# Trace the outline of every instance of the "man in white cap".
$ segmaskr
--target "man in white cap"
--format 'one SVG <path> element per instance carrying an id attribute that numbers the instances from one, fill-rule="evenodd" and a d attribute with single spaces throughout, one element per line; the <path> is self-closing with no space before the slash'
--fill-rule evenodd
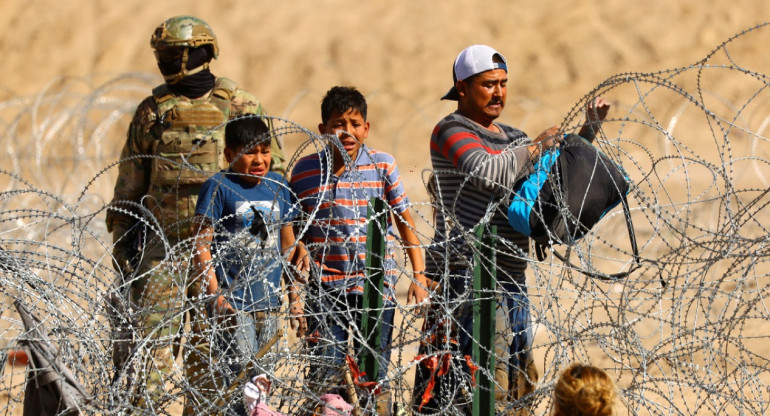
<path id="1" fill-rule="evenodd" d="M 466 239 L 480 223 L 497 227 L 496 256 L 498 290 L 502 295 L 497 309 L 495 346 L 496 362 L 496 401 L 505 408 L 526 406 L 526 396 L 533 391 L 538 377 L 530 349 L 532 338 L 525 278 L 529 248 L 528 237 L 518 233 L 508 224 L 507 209 L 511 191 L 518 180 L 532 172 L 533 162 L 541 152 L 558 144 L 561 140 L 559 126 L 550 127 L 532 141 L 522 131 L 495 121 L 500 115 L 506 103 L 507 65 L 503 55 L 487 45 L 473 45 L 460 52 L 455 61 L 453 69 L 454 85 L 441 99 L 457 101 L 457 110 L 439 121 L 431 135 L 430 152 L 437 194 L 436 224 L 433 242 L 426 252 L 426 276 L 441 284 L 440 295 L 446 301 L 460 301 L 458 307 L 452 307 L 451 328 L 444 327 L 446 321 L 435 308 L 425 321 L 424 333 L 435 337 L 423 342 L 422 353 L 430 354 L 430 342 L 440 350 L 454 349 L 457 355 L 451 362 L 462 363 L 464 372 L 456 371 L 443 377 L 436 377 L 437 371 L 422 365 L 416 375 L 414 400 L 415 408 L 422 407 L 421 412 L 434 412 L 449 404 L 441 401 L 450 396 L 456 405 L 464 399 L 455 394 L 465 387 L 470 394 L 470 371 L 463 357 L 472 355 L 472 325 L 473 251 Z M 604 99 L 591 104 L 595 114 L 580 132 L 585 135 L 594 130 L 590 126 L 605 115 L 610 106 Z"/>

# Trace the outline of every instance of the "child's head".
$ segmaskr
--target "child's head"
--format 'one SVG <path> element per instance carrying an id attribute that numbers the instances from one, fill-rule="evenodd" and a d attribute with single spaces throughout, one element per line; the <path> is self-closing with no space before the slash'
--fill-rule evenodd
<path id="1" fill-rule="evenodd" d="M 270 134 L 267 125 L 259 118 L 254 116 L 232 119 L 225 127 L 225 156 L 232 172 L 246 174 L 240 177 L 247 182 L 259 183 L 264 175 L 268 173 L 271 162 Z"/>
<path id="2" fill-rule="evenodd" d="M 367 113 L 367 104 L 365 98 L 359 91 L 352 87 L 335 86 L 327 92 L 322 102 L 321 109 L 322 122 L 318 127 L 321 134 L 334 134 L 338 136 L 346 152 L 351 158 L 355 159 L 362 144 L 368 136 L 369 124 L 366 119 Z"/>
<path id="3" fill-rule="evenodd" d="M 554 393 L 553 416 L 612 416 L 616 393 L 614 384 L 608 375 L 602 370 L 596 367 L 574 364 L 563 372 L 555 387 Z"/>

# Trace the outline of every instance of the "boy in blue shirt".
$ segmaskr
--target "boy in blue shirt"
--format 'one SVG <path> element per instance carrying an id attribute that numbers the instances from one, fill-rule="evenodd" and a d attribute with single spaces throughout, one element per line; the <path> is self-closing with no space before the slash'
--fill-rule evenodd
<path id="1" fill-rule="evenodd" d="M 219 369 L 225 373 L 226 384 L 231 384 L 252 358 L 277 332 L 279 321 L 278 311 L 282 303 L 281 276 L 284 271 L 290 306 L 290 325 L 302 337 L 307 329 L 298 288 L 291 282 L 289 269 L 283 270 L 294 252 L 295 238 L 291 222 L 299 212 L 294 208 L 295 200 L 284 177 L 269 170 L 271 161 L 270 134 L 267 125 L 257 116 L 233 119 L 225 128 L 225 157 L 230 165 L 229 169 L 214 175 L 203 184 L 196 204 L 195 217 L 199 228 L 196 236 L 195 265 L 204 293 L 212 298 L 210 312 L 215 318 L 215 356 L 229 363 Z M 272 374 L 272 365 L 268 363 L 257 363 L 259 370 Z M 306 261 L 297 268 L 302 271 L 309 269 Z M 245 409 L 237 409 L 237 413 L 245 414 Z"/>

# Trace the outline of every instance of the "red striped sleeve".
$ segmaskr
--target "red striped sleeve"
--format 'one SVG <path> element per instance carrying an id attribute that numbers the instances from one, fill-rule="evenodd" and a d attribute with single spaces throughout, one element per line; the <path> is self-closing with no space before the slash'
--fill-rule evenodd
<path id="1" fill-rule="evenodd" d="M 311 188 L 304 191 L 298 194 L 298 199 L 303 199 L 307 197 L 315 194 L 319 194 L 323 191 L 322 187 L 314 187 L 316 188 Z"/>
<path id="2" fill-rule="evenodd" d="M 335 226 L 345 225 L 352 226 L 356 226 L 364 224 L 367 222 L 367 218 L 348 219 L 342 218 L 338 218 L 330 221 L 328 225 Z"/>
<path id="3" fill-rule="evenodd" d="M 454 155 L 452 159 L 452 163 L 456 166 L 458 166 L 459 161 L 462 156 L 468 151 L 472 149 L 479 148 L 486 148 L 480 143 L 467 143 L 458 148 Z M 486 150 L 490 150 L 487 147 Z"/>
<path id="4" fill-rule="evenodd" d="M 346 254 L 328 254 L 324 257 L 327 263 L 328 262 L 347 262 L 350 260 L 350 256 Z"/>
<path id="5" fill-rule="evenodd" d="M 378 180 L 376 181 L 363 181 L 348 183 L 350 182 L 339 182 L 337 185 L 337 189 L 350 189 L 369 188 L 373 188 L 375 189 L 383 187 L 383 181 Z"/>
<path id="6" fill-rule="evenodd" d="M 469 139 L 475 142 L 481 147 L 478 137 L 470 132 L 466 131 L 461 131 L 450 136 L 446 139 L 441 147 L 440 151 L 445 158 L 450 159 L 450 154 L 451 148 L 458 144 L 460 142 Z M 460 152 L 454 152 L 456 154 Z"/>
<path id="7" fill-rule="evenodd" d="M 335 237 L 331 236 L 321 237 L 305 237 L 312 243 L 327 243 L 327 242 L 340 244 L 345 243 L 366 243 L 366 234 L 361 236 L 357 236 Z"/>
<path id="8" fill-rule="evenodd" d="M 363 286 L 357 285 L 357 286 L 349 288 L 347 291 L 347 293 L 361 292 L 363 292 L 364 289 Z"/>
<path id="9" fill-rule="evenodd" d="M 390 206 L 395 206 L 399 204 L 405 200 L 406 199 L 402 196 L 398 196 L 400 197 L 387 201 Z"/>
<path id="10" fill-rule="evenodd" d="M 394 188 L 400 186 L 402 181 L 400 175 L 396 178 L 396 181 L 395 181 L 384 189 L 385 193 L 391 192 L 390 191 Z"/>
<path id="11" fill-rule="evenodd" d="M 438 144 L 434 145 L 433 140 L 431 143 L 431 149 L 440 151 L 445 158 L 452 160 L 454 165 L 458 166 L 459 159 L 463 157 L 469 150 L 481 148 L 488 154 L 496 155 L 502 153 L 502 149 L 498 150 L 490 148 L 483 144 L 479 138 L 474 134 L 468 131 L 461 131 L 448 137 L 439 150 Z M 452 148 L 458 145 L 460 146 L 453 151 Z M 467 143 L 459 144 L 467 139 Z"/>
<path id="12" fill-rule="evenodd" d="M 358 199 L 354 200 L 348 199 L 342 199 L 340 198 L 333 202 L 329 203 L 324 203 L 319 205 L 319 209 L 327 209 L 333 205 L 337 206 L 352 207 L 360 207 L 368 205 L 368 201 L 364 199 Z"/>
<path id="13" fill-rule="evenodd" d="M 300 172 L 296 172 L 292 175 L 291 182 L 296 182 L 306 178 L 309 177 L 316 175 L 320 175 L 321 173 L 320 169 L 312 169 Z"/>
<path id="14" fill-rule="evenodd" d="M 325 282 L 331 282 L 343 280 L 348 279 L 361 278 L 365 277 L 363 272 L 357 272 L 359 273 L 343 274 L 328 274 L 321 277 L 321 280 Z M 363 287 L 360 288 L 363 289 Z"/>

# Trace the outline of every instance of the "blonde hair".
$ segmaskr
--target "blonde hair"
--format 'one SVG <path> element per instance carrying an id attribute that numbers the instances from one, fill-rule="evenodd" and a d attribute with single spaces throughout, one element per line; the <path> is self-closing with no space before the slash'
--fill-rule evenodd
<path id="1" fill-rule="evenodd" d="M 616 393 L 614 384 L 606 372 L 596 367 L 579 364 L 574 364 L 563 372 L 554 389 L 554 416 L 612 416 Z"/>

